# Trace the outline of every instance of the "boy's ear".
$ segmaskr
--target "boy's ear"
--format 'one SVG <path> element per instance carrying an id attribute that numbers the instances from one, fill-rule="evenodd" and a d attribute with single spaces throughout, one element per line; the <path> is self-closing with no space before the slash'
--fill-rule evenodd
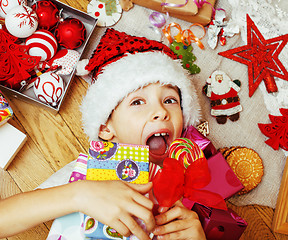
<path id="1" fill-rule="evenodd" d="M 101 139 L 108 141 L 112 139 L 113 139 L 114 135 L 113 131 L 106 125 L 101 125 L 99 130 L 99 134 L 98 134 Z"/>

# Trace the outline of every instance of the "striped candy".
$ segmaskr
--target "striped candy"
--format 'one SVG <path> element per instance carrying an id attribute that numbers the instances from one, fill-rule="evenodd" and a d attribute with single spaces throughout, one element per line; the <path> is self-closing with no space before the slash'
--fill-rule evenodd
<path id="1" fill-rule="evenodd" d="M 179 160 L 184 167 L 186 168 L 193 162 L 197 160 L 205 157 L 203 152 L 199 146 L 194 142 L 186 138 L 176 138 L 172 143 L 169 148 L 169 157 L 172 158 Z"/>
<path id="2" fill-rule="evenodd" d="M 57 50 L 57 44 L 58 46 L 56 39 L 52 33 L 46 30 L 38 30 L 33 34 L 26 40 L 26 44 L 29 48 L 28 53 L 31 56 L 40 56 L 42 61 L 48 60 L 52 58 L 55 54 Z"/>

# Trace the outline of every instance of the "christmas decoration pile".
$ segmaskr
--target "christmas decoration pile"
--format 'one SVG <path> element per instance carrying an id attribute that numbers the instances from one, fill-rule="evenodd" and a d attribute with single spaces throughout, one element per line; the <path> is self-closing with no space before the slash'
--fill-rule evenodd
<path id="1" fill-rule="evenodd" d="M 26 1 L 14 0 L 7 0 L 5 3 L 1 2 L 0 11 L 0 16 L 4 18 L 4 23 L 0 32 L 0 84 L 9 88 L 19 91 L 25 90 L 33 86 L 35 96 L 42 102 L 50 105 L 56 108 L 63 95 L 64 91 L 64 81 L 60 75 L 70 75 L 78 61 L 80 55 L 76 49 L 82 46 L 86 39 L 87 32 L 84 24 L 76 18 L 72 17 L 62 18 L 61 13 L 63 9 L 59 9 L 55 1 L 45 0 L 41 0 L 33 3 L 32 6 L 27 6 Z"/>

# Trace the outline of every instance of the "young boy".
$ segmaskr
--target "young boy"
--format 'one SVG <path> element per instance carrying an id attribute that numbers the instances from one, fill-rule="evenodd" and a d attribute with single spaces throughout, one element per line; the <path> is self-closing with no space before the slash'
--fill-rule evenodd
<path id="1" fill-rule="evenodd" d="M 107 29 L 86 69 L 94 72 L 94 82 L 89 88 L 81 106 L 84 130 L 91 140 L 104 140 L 123 143 L 149 145 L 150 151 L 150 161 L 153 166 L 162 166 L 163 161 L 167 156 L 168 147 L 175 138 L 180 137 L 183 130 L 189 125 L 195 125 L 200 117 L 198 102 L 195 91 L 180 63 L 176 59 L 176 55 L 166 46 L 155 41 L 129 36 L 124 33 L 120 33 L 112 29 Z M 80 181 L 60 186 L 31 192 L 18 195 L 0 202 L 0 237 L 9 236 L 45 221 L 77 211 L 82 212 L 117 230 L 120 234 L 128 236 L 132 233 L 142 240 L 150 239 L 133 218 L 137 217 L 144 220 L 148 231 L 152 231 L 159 239 L 206 239 L 197 216 L 194 212 L 189 210 L 179 201 L 170 209 L 159 207 L 160 214 L 154 218 L 152 214 L 153 202 L 143 195 L 151 190 L 153 184 L 135 185 L 119 181 Z M 113 191 L 113 198 L 109 193 Z"/>

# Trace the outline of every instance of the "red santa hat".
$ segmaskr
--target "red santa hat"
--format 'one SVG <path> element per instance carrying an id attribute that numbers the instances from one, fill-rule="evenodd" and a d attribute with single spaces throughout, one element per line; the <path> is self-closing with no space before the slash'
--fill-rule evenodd
<path id="1" fill-rule="evenodd" d="M 181 104 L 184 120 L 184 128 L 190 125 L 196 125 L 200 119 L 200 107 L 195 89 L 189 77 L 189 73 L 184 69 L 174 53 L 165 45 L 159 42 L 147 39 L 143 37 L 134 37 L 110 28 L 106 30 L 98 45 L 88 63 L 86 70 L 93 72 L 93 79 L 92 83 L 89 87 L 80 107 L 82 114 L 83 127 L 90 140 L 99 140 L 98 136 L 99 130 L 101 125 L 105 125 L 111 113 L 124 98 L 130 93 L 151 83 L 159 83 L 165 85 L 170 85 L 177 86 L 180 91 L 181 97 Z"/>

